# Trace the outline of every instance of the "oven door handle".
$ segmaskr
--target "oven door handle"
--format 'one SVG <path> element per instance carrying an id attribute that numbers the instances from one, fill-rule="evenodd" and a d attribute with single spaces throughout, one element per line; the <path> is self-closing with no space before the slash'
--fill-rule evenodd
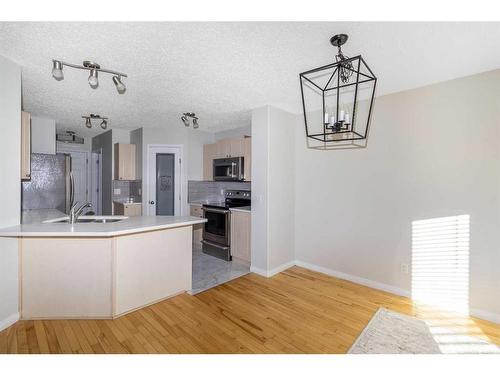
<path id="1" fill-rule="evenodd" d="M 230 213 L 230 210 L 219 209 L 211 208 L 206 208 L 202 207 L 201 209 L 206 212 L 222 213 L 225 214 Z"/>

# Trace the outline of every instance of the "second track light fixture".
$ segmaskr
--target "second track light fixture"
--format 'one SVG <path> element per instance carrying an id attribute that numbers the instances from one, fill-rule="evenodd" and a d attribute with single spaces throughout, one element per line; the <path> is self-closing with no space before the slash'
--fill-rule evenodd
<path id="1" fill-rule="evenodd" d="M 86 70 L 90 71 L 88 81 L 91 88 L 96 89 L 99 85 L 98 72 L 112 74 L 113 76 L 112 80 L 116 87 L 118 94 L 124 94 L 126 90 L 126 86 L 122 83 L 121 78 L 127 76 L 126 74 L 111 70 L 106 69 L 102 69 L 99 64 L 89 61 L 84 61 L 82 65 L 78 65 L 65 62 L 58 60 L 53 60 L 53 65 L 52 74 L 54 78 L 58 81 L 64 80 L 63 66 L 66 66 L 78 69 Z"/>
<path id="2" fill-rule="evenodd" d="M 103 130 L 107 129 L 108 119 L 110 118 L 94 114 L 88 114 L 90 115 L 85 115 L 81 117 L 85 119 L 85 126 L 90 129 L 91 127 L 92 129 L 92 120 L 102 120 L 101 124 L 100 125 Z"/>
<path id="3" fill-rule="evenodd" d="M 193 128 L 196 129 L 199 127 L 198 121 L 198 117 L 194 114 L 196 113 L 186 112 L 181 116 L 181 119 L 185 126 L 188 127 L 189 127 L 190 123 L 190 119 L 192 120 Z"/>

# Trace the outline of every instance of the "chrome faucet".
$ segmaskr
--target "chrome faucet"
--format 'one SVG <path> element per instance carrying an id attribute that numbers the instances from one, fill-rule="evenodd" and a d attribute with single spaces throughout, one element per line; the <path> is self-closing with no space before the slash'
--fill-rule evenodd
<path id="1" fill-rule="evenodd" d="M 77 202 L 70 208 L 69 215 L 69 222 L 70 224 L 74 224 L 78 219 L 84 209 L 88 207 L 92 207 L 91 203 L 87 202 L 84 203 L 79 206 L 79 202 Z"/>

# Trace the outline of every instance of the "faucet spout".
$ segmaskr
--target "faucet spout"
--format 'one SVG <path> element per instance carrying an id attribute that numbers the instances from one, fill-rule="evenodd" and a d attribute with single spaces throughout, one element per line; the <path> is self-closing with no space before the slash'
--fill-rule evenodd
<path id="1" fill-rule="evenodd" d="M 92 207 L 91 203 L 87 202 L 85 202 L 79 206 L 79 202 L 76 202 L 71 208 L 69 214 L 69 223 L 71 224 L 75 224 L 73 223 L 77 222 L 78 218 L 86 207 Z"/>

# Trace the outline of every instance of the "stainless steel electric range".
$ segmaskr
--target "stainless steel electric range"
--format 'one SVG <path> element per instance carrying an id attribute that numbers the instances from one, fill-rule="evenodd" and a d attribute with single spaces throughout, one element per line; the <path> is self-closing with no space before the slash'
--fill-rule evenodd
<path id="1" fill-rule="evenodd" d="M 251 192 L 242 190 L 227 190 L 225 193 L 225 201 L 220 203 L 204 204 L 202 208 L 204 213 L 204 218 L 208 219 L 203 228 L 202 251 L 205 253 L 228 261 L 232 261 L 231 250 L 231 240 L 230 236 L 231 226 L 231 215 L 230 208 L 249 206 L 251 205 Z"/>

